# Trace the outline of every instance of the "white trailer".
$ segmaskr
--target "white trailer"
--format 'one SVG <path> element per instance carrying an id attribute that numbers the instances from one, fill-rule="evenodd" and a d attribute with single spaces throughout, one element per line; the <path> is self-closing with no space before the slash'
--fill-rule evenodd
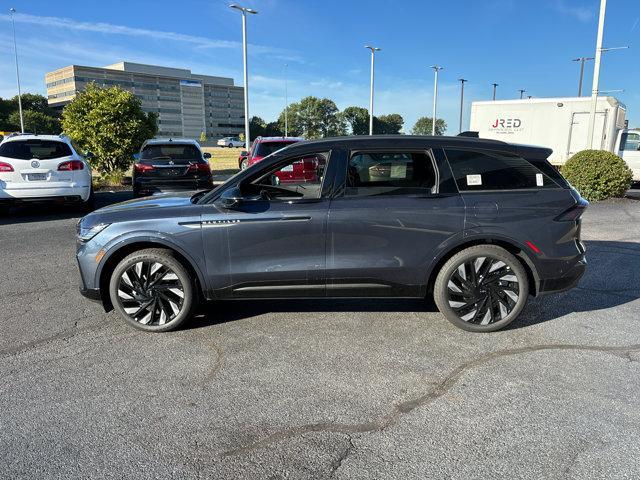
<path id="1" fill-rule="evenodd" d="M 533 144 L 550 148 L 554 151 L 549 158 L 550 163 L 561 165 L 575 153 L 588 148 L 613 152 L 623 157 L 634 172 L 634 180 L 640 181 L 640 133 L 626 130 L 626 107 L 614 97 L 598 97 L 593 144 L 587 145 L 590 104 L 591 97 L 544 98 L 472 102 L 471 112 L 470 130 L 478 132 L 480 137 L 501 140 L 513 143 Z"/>

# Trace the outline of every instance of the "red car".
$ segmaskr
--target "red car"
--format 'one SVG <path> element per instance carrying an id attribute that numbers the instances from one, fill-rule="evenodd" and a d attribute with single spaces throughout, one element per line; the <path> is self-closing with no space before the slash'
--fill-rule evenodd
<path id="1" fill-rule="evenodd" d="M 303 138 L 297 137 L 257 137 L 252 143 L 250 151 L 241 153 L 239 159 L 239 168 L 243 170 L 261 160 L 272 153 L 291 144 L 304 140 Z"/>

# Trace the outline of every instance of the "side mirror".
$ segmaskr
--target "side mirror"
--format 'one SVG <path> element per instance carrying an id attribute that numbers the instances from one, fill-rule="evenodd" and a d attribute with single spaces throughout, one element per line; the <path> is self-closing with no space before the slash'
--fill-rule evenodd
<path id="1" fill-rule="evenodd" d="M 243 150 L 243 151 L 240 152 L 240 156 L 245 157 L 249 156 L 248 155 L 248 151 Z"/>
<path id="2" fill-rule="evenodd" d="M 132 156 L 135 161 L 139 160 L 140 158 L 140 153 L 134 153 Z"/>
<path id="3" fill-rule="evenodd" d="M 91 152 L 86 152 L 85 157 L 86 159 L 90 160 L 94 158 L 96 156 Z"/>
<path id="4" fill-rule="evenodd" d="M 223 192 L 220 198 L 222 203 L 223 207 L 229 209 L 233 209 L 239 207 L 243 202 L 243 197 L 240 188 L 236 187 L 233 187 Z"/>
<path id="5" fill-rule="evenodd" d="M 203 155 L 204 158 L 207 159 L 211 159 L 212 157 L 211 153 L 207 152 L 204 152 Z"/>

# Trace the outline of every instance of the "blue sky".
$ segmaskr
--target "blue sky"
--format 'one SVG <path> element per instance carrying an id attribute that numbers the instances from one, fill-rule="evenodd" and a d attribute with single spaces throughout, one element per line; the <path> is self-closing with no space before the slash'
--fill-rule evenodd
<path id="1" fill-rule="evenodd" d="M 363 45 L 372 44 L 383 48 L 376 58 L 376 114 L 401 113 L 407 132 L 419 116 L 431 114 L 433 72 L 427 67 L 436 63 L 445 67 L 440 76 L 439 115 L 447 121 L 450 133 L 457 133 L 460 77 L 467 78 L 464 123 L 468 124 L 469 101 L 490 99 L 492 82 L 499 83 L 498 98 L 516 98 L 521 87 L 535 97 L 571 96 L 577 93 L 578 65 L 570 60 L 580 56 L 594 56 L 599 0 L 464 0 L 452 1 L 244 0 L 244 4 L 260 11 L 249 18 L 250 114 L 273 120 L 284 106 L 284 74 L 287 69 L 290 102 L 310 94 L 333 99 L 341 109 L 350 105 L 368 106 L 369 54 Z M 16 94 L 13 55 L 8 9 L 15 6 L 23 91 L 45 93 L 44 72 L 72 64 L 102 66 L 123 60 L 192 69 L 194 73 L 229 76 L 242 84 L 241 31 L 240 16 L 223 0 L 151 1 L 147 0 L 98 2 L 80 1 L 0 0 L 0 97 L 10 97 Z M 636 0 L 609 0 L 605 30 L 605 46 L 630 45 L 631 49 L 603 54 L 601 90 L 625 89 L 615 95 L 627 105 L 632 126 L 640 127 L 640 2 Z M 589 61 L 585 81 L 585 91 L 590 92 L 593 65 Z"/>

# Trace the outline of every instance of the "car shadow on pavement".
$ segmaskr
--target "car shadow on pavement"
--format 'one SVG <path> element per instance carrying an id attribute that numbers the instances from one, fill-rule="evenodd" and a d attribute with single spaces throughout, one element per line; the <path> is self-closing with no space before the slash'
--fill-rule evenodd
<path id="1" fill-rule="evenodd" d="M 68 219 L 79 218 L 90 213 L 78 205 L 49 202 L 40 202 L 42 203 L 24 204 L 11 208 L 9 214 L 4 216 L 0 216 L 0 226 L 7 225 Z M 132 198 L 132 191 L 131 190 L 119 191 L 97 192 L 95 195 L 95 203 L 94 210 L 103 207 L 128 200 Z"/>
<path id="2" fill-rule="evenodd" d="M 527 306 L 519 318 L 506 328 L 511 330 L 523 328 L 558 319 L 570 314 L 594 312 L 623 305 L 640 298 L 640 286 L 637 281 L 637 273 L 640 269 L 640 243 L 612 241 L 586 241 L 588 269 L 577 287 L 567 292 L 530 298 Z M 184 327 L 188 329 L 200 328 L 218 324 L 236 321 L 269 313 L 362 312 L 392 313 L 399 312 L 424 313 L 428 314 L 437 313 L 437 309 L 431 300 L 408 299 L 317 299 L 271 300 L 233 300 L 212 302 L 202 306 L 198 315 Z"/>

